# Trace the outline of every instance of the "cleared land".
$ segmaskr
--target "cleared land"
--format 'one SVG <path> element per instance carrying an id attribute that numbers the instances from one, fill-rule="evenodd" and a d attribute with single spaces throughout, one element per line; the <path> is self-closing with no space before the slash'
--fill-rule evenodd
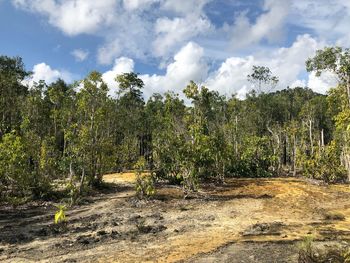
<path id="1" fill-rule="evenodd" d="M 330 247 L 336 244 L 346 246 L 350 237 L 350 188 L 346 185 L 323 185 L 297 178 L 255 179 L 227 179 L 226 184 L 222 185 L 208 182 L 202 185 L 200 191 L 184 199 L 181 188 L 161 184 L 154 199 L 148 201 L 136 199 L 133 183 L 135 176 L 131 173 L 105 175 L 104 179 L 110 186 L 101 193 L 95 193 L 83 200 L 83 204 L 70 208 L 67 212 L 68 222 L 66 227 L 59 227 L 52 222 L 55 209 L 52 203 L 35 203 L 19 207 L 0 207 L 0 262 L 9 262 L 164 262 L 297 262 L 297 242 L 306 235 L 311 234 L 315 237 L 318 246 Z"/>

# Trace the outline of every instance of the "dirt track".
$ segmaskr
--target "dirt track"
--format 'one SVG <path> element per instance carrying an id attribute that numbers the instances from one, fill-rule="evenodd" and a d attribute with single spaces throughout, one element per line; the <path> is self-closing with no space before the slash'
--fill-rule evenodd
<path id="1" fill-rule="evenodd" d="M 204 184 L 198 194 L 183 200 L 181 188 L 161 186 L 153 200 L 141 201 L 134 197 L 133 174 L 114 174 L 103 177 L 105 181 L 111 183 L 111 187 L 106 192 L 89 197 L 85 200 L 85 204 L 71 208 L 67 213 L 68 221 L 66 228 L 59 228 L 53 224 L 54 208 L 51 203 L 22 207 L 15 210 L 7 207 L 0 207 L 0 262 L 7 262 L 174 262 L 178 261 L 191 262 L 297 262 L 296 243 L 305 235 L 312 234 L 319 243 L 330 245 L 337 243 L 345 245 L 350 237 L 350 187 L 343 185 L 323 186 L 310 183 L 300 179 L 291 178 L 275 179 L 228 179 L 225 185 Z"/>

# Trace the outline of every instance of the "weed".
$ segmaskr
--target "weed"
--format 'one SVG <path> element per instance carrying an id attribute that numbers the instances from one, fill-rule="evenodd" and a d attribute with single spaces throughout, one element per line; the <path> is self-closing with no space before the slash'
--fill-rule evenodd
<path id="1" fill-rule="evenodd" d="M 146 161 L 144 157 L 140 157 L 136 164 L 135 163 L 136 175 L 136 192 L 139 198 L 150 197 L 154 195 L 155 193 L 154 177 L 152 175 L 144 174 L 143 174 L 146 168 Z"/>
<path id="2" fill-rule="evenodd" d="M 58 209 L 55 214 L 54 219 L 55 224 L 60 224 L 58 223 L 66 222 L 66 216 L 65 212 L 66 210 L 66 206 L 62 205 L 58 205 L 57 207 Z"/>
<path id="3" fill-rule="evenodd" d="M 314 239 L 313 236 L 309 235 L 307 236 L 305 236 L 302 241 L 298 244 L 299 252 L 299 257 L 298 262 L 301 263 L 310 263 L 315 262 L 314 255 L 313 243 Z"/>

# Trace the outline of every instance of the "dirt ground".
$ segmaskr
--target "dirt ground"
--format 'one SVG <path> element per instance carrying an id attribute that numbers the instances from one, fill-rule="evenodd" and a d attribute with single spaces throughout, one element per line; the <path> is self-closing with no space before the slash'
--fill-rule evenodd
<path id="1" fill-rule="evenodd" d="M 346 185 L 322 185 L 296 178 L 256 179 L 228 179 L 224 185 L 209 183 L 202 185 L 199 192 L 184 199 L 181 188 L 174 186 L 161 185 L 153 199 L 148 201 L 136 199 L 133 183 L 136 176 L 130 173 L 105 175 L 103 179 L 111 185 L 102 193 L 96 193 L 84 199 L 83 204 L 69 208 L 67 212 L 67 224 L 63 226 L 55 225 L 53 221 L 55 209 L 54 204 L 49 202 L 34 203 L 14 208 L 4 206 L 0 207 L 0 262 L 7 262 L 297 262 L 298 254 L 297 244 L 305 235 L 313 235 L 318 245 L 329 246 L 340 244 L 347 247 L 350 236 L 350 187 Z"/>

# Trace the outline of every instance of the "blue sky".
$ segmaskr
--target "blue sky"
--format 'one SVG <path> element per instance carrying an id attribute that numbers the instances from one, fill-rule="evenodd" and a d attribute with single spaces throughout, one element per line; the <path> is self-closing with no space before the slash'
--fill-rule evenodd
<path id="1" fill-rule="evenodd" d="M 113 92 L 118 88 L 113 79 L 117 73 L 132 71 L 138 72 L 146 84 L 145 95 L 170 90 L 180 92 L 191 79 L 227 95 L 236 94 L 242 97 L 253 87 L 245 80 L 253 65 L 262 65 L 270 67 L 273 73 L 280 78 L 279 89 L 289 86 L 308 86 L 316 91 L 324 93 L 337 80 L 330 74 L 326 74 L 319 78 L 305 72 L 305 60 L 314 54 L 316 50 L 331 45 L 350 46 L 350 1 L 335 0 L 330 4 L 325 0 L 190 0 L 183 1 L 171 0 L 0 0 L 0 29 L 2 33 L 0 44 L 0 54 L 12 56 L 17 55 L 22 57 L 28 70 L 35 72 L 29 84 L 42 79 L 49 83 L 60 77 L 69 82 L 83 78 L 90 70 L 99 70 Z"/>

